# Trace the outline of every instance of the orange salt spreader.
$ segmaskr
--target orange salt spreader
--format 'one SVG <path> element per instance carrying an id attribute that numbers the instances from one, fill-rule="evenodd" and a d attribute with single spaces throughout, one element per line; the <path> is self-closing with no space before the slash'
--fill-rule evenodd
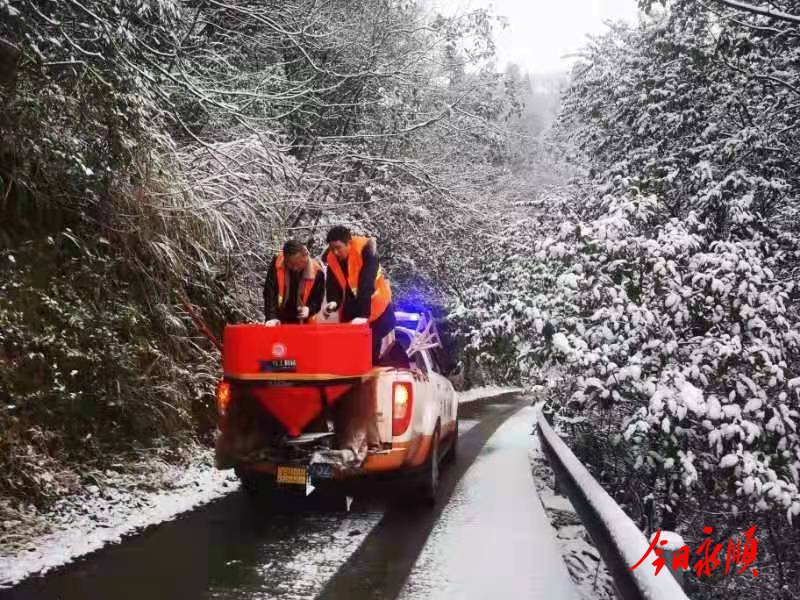
<path id="1" fill-rule="evenodd" d="M 372 370 L 371 355 L 371 332 L 368 325 L 338 324 L 320 324 L 266 326 L 262 324 L 242 324 L 225 326 L 223 345 L 223 368 L 225 381 L 254 383 L 251 389 L 260 405 L 278 420 L 292 437 L 298 437 L 305 427 L 318 416 L 326 404 L 332 405 L 357 382 Z"/>

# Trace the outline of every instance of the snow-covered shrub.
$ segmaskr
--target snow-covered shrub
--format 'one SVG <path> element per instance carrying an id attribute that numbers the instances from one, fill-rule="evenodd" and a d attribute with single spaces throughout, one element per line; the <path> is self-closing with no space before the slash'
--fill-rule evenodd
<path id="1" fill-rule="evenodd" d="M 765 509 L 781 509 L 790 520 L 800 514 L 800 495 L 797 477 L 800 466 L 799 404 L 796 376 L 800 367 L 800 334 L 788 300 L 794 284 L 776 278 L 772 258 L 757 241 L 707 241 L 702 224 L 693 216 L 653 226 L 653 198 L 620 199 L 607 197 L 602 201 L 604 217 L 562 229 L 563 235 L 542 242 L 538 255 L 559 274 L 559 285 L 550 299 L 552 311 L 558 311 L 567 344 L 559 350 L 577 380 L 566 406 L 569 413 L 586 414 L 613 409 L 626 440 L 641 448 L 643 459 L 688 490 L 706 473 L 713 474 L 718 493 L 742 497 Z"/>
<path id="2" fill-rule="evenodd" d="M 552 200 L 548 197 L 530 201 L 525 206 L 509 208 L 505 213 L 488 215 L 485 234 L 476 238 L 477 254 L 464 266 L 462 277 L 468 281 L 460 293 L 451 298 L 450 318 L 461 341 L 465 360 L 472 362 L 488 379 L 505 382 L 519 382 L 528 377 L 533 369 L 544 360 L 545 327 L 552 317 L 546 293 L 558 285 L 553 270 L 535 255 L 534 242 L 550 228 L 550 219 L 546 217 L 522 215 L 538 212 L 541 206 Z"/>
<path id="3" fill-rule="evenodd" d="M 14 254 L 0 253 L 0 369 L 0 424 L 4 432 L 0 462 L 6 475 L 0 485 L 0 494 L 37 503 L 55 498 L 74 489 L 103 453 L 113 452 L 122 457 L 168 440 L 168 445 L 176 449 L 192 433 L 194 406 L 186 397 L 209 401 L 203 377 L 187 374 L 161 336 L 153 335 L 160 328 L 137 300 L 133 286 L 117 279 L 112 294 L 103 291 L 115 269 L 120 267 L 118 260 L 107 255 L 78 252 L 70 234 L 52 239 L 52 247 L 22 249 Z M 184 358 L 203 361 L 202 352 L 180 343 Z"/>
<path id="4" fill-rule="evenodd" d="M 594 40 L 574 70 L 557 132 L 583 173 L 576 183 L 584 199 L 537 250 L 559 284 L 538 307 L 557 317 L 564 338 L 552 354 L 564 363 L 565 380 L 551 395 L 586 462 L 645 528 L 682 528 L 691 537 L 700 523 L 731 532 L 745 522 L 769 529 L 764 571 L 755 586 L 781 597 L 796 591 L 797 553 L 788 542 L 800 516 L 800 399 L 797 386 L 800 362 L 797 292 L 797 206 L 800 199 L 797 124 L 798 51 L 800 30 L 784 20 L 768 18 L 743 8 L 676 0 L 664 3 L 667 10 L 636 28 L 616 26 L 605 36 Z M 699 596 L 714 598 L 737 585 L 717 577 Z M 789 12 L 792 2 L 772 3 Z"/>

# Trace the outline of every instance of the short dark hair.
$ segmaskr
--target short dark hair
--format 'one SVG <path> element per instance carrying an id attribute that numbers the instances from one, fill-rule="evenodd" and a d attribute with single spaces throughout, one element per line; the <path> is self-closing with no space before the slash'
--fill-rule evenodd
<path id="1" fill-rule="evenodd" d="M 291 239 L 286 241 L 283 247 L 283 253 L 285 257 L 293 256 L 306 251 L 306 246 L 302 243 L 296 240 Z"/>
<path id="2" fill-rule="evenodd" d="M 335 241 L 339 241 L 343 243 L 348 243 L 351 239 L 351 234 L 350 229 L 344 226 L 338 225 L 331 228 L 328 233 L 326 239 L 327 243 L 329 244 Z"/>

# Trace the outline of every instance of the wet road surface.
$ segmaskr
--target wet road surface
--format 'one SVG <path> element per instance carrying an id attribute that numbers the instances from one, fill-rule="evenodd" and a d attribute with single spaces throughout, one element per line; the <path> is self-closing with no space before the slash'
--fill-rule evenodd
<path id="1" fill-rule="evenodd" d="M 161 600 L 241 600 L 299 599 L 342 600 L 385 600 L 438 597 L 466 599 L 488 597 L 469 594 L 469 587 L 457 585 L 459 595 L 441 595 L 468 574 L 480 574 L 475 563 L 486 543 L 512 566 L 504 571 L 509 595 L 490 594 L 492 598 L 572 598 L 567 589 L 562 593 L 558 554 L 548 524 L 539 522 L 541 507 L 535 495 L 527 461 L 527 439 L 533 419 L 524 416 L 528 402 L 514 396 L 463 406 L 458 461 L 442 469 L 439 500 L 434 508 L 397 503 L 398 490 L 390 487 L 358 497 L 348 513 L 342 499 L 315 495 L 300 506 L 284 506 L 277 512 L 265 510 L 238 492 L 96 553 L 43 577 L 29 579 L 17 587 L 0 592 L 0 598 L 12 600 Z M 538 587 L 521 565 L 524 560 L 530 569 L 556 572 L 549 588 Z M 519 518 L 509 511 L 495 532 L 474 524 L 486 516 L 486 526 L 499 510 L 519 511 Z M 490 499 L 506 495 L 517 499 L 499 505 Z M 492 579 L 484 561 L 481 577 Z M 540 553 L 552 554 L 557 560 L 542 560 Z M 465 513 L 463 507 L 476 503 L 474 511 Z M 467 551 L 463 565 L 455 558 Z M 508 538 L 504 556 L 498 553 Z M 521 596 L 515 590 L 528 590 Z"/>

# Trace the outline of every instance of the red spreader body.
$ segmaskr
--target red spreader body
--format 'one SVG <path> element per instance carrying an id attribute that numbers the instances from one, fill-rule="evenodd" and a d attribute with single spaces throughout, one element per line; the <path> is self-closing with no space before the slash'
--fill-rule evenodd
<path id="1" fill-rule="evenodd" d="M 371 370 L 371 332 L 368 325 L 335 324 L 313 325 L 283 325 L 271 327 L 261 324 L 226 325 L 224 332 L 223 366 L 225 378 L 229 380 L 263 382 L 269 385 L 254 386 L 253 392 L 259 403 L 277 419 L 292 437 L 299 436 L 304 428 L 321 413 L 325 402 L 331 405 L 350 389 L 351 385 L 341 383 L 342 379 L 363 376 Z"/>

